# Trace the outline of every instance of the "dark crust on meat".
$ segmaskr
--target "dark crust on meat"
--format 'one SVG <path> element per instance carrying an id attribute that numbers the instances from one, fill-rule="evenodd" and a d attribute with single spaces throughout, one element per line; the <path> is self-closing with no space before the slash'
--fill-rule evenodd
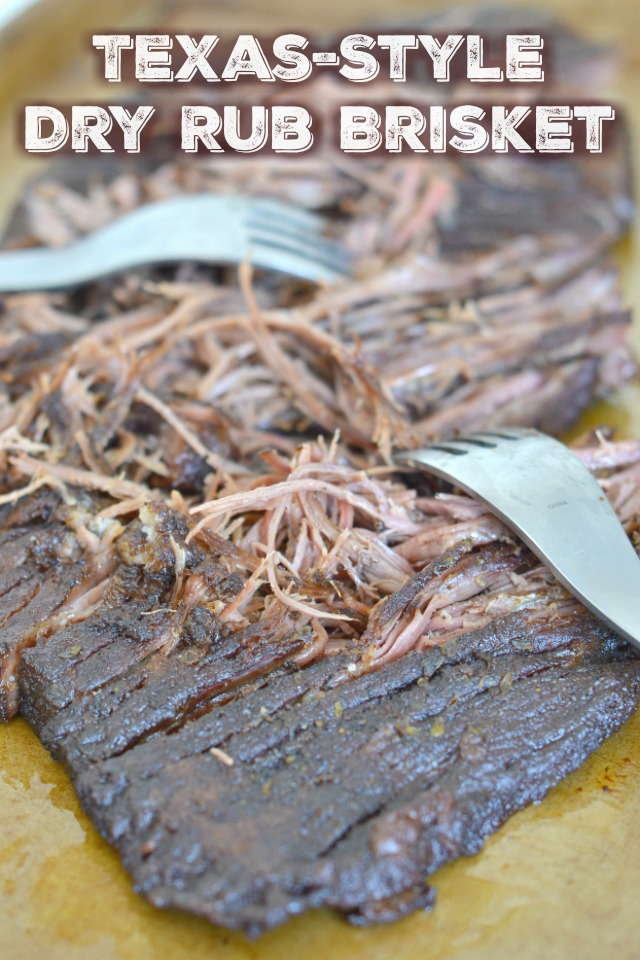
<path id="1" fill-rule="evenodd" d="M 98 599 L 72 622 L 32 599 L 10 617 L 24 632 L 6 630 L 2 642 L 23 657 L 15 660 L 23 713 L 52 754 L 63 762 L 92 821 L 118 850 L 139 891 L 155 905 L 179 907 L 254 936 L 307 909 L 329 905 L 355 923 L 387 922 L 435 901 L 426 879 L 448 860 L 478 852 L 486 838 L 517 809 L 539 799 L 633 714 L 639 700 L 640 664 L 634 652 L 580 607 L 547 605 L 509 614 L 427 651 L 411 653 L 374 671 L 354 674 L 349 651 L 300 668 L 293 658 L 305 650 L 306 639 L 285 607 L 266 626 L 231 629 L 217 618 L 218 603 L 234 597 L 243 582 L 203 549 L 187 542 L 188 523 L 179 512 L 152 502 L 118 536 Z M 2 537 L 17 562 L 0 572 L 6 602 L 37 585 L 43 597 L 82 596 L 83 586 L 95 584 L 98 560 L 85 552 L 72 534 L 79 504 L 69 508 L 55 493 L 40 493 L 1 513 Z M 410 609 L 427 587 L 493 572 L 528 570 L 531 555 L 510 543 L 496 543 L 475 549 L 465 542 L 429 564 L 377 609 L 364 645 L 402 609 Z"/>
<path id="2" fill-rule="evenodd" d="M 0 719 L 7 720 L 16 713 L 18 704 L 17 671 L 22 651 L 35 642 L 39 632 L 45 633 L 49 620 L 74 592 L 78 592 L 88 571 L 87 566 L 80 559 L 80 553 L 60 513 L 60 504 L 58 495 L 49 491 L 38 493 L 16 507 L 6 506 L 0 510 L 0 596 L 2 604 L 0 619 Z"/>
<path id="3" fill-rule="evenodd" d="M 638 699 L 638 663 L 628 649 L 588 616 L 536 624 L 516 615 L 440 650 L 411 655 L 371 675 L 331 686 L 345 662 L 324 661 L 299 673 L 283 675 L 266 688 L 107 761 L 89 766 L 74 780 L 84 806 L 109 841 L 115 844 L 141 892 L 157 905 L 181 907 L 254 935 L 311 906 L 331 905 L 358 922 L 396 918 L 416 902 L 431 903 L 423 878 L 452 858 L 477 852 L 484 841 L 513 811 L 540 798 L 632 714 Z M 226 752 L 235 763 L 227 767 L 210 748 Z"/>
<path id="4" fill-rule="evenodd" d="M 291 658 L 305 649 L 305 639 L 284 607 L 267 628 L 232 630 L 217 618 L 217 604 L 234 596 L 242 582 L 212 555 L 186 541 L 188 525 L 182 515 L 156 502 L 123 527 L 97 601 L 73 622 L 60 618 L 45 598 L 82 595 L 80 585 L 95 584 L 97 559 L 84 552 L 72 532 L 81 503 L 69 508 L 55 493 L 41 492 L 0 513 L 2 538 L 16 563 L 0 571 L 8 619 L 23 629 L 4 632 L 5 661 L 13 643 L 24 714 L 49 750 L 64 764 L 92 821 L 119 851 L 139 890 L 157 906 L 177 906 L 254 936 L 308 908 L 330 905 L 355 923 L 386 922 L 434 901 L 425 879 L 447 860 L 473 853 L 514 810 L 540 798 L 632 714 L 637 704 L 640 673 L 634 652 L 578 607 L 532 609 L 510 614 L 426 652 L 409 654 L 370 673 L 353 675 L 348 652 L 300 668 Z M 378 610 L 370 625 L 370 637 L 435 582 L 477 575 L 478 571 L 527 569 L 529 555 L 508 544 L 490 544 L 476 552 L 465 544 L 435 560 Z M 45 601 L 29 599 L 35 582 Z M 9 617 L 23 593 L 27 602 Z"/>
<path id="5" fill-rule="evenodd" d="M 254 936 L 309 907 L 331 905 L 356 922 L 380 922 L 433 902 L 424 878 L 448 860 L 479 851 L 484 838 L 517 809 L 541 797 L 631 715 L 637 704 L 639 664 L 629 649 L 587 614 L 546 617 L 518 613 L 426 653 L 409 655 L 369 675 L 349 679 L 347 657 L 327 659 L 301 670 L 288 668 L 257 688 L 242 690 L 244 657 L 230 639 L 217 639 L 201 662 L 187 664 L 158 651 L 90 692 L 84 688 L 39 708 L 34 677 L 47 678 L 59 647 L 35 646 L 26 653 L 25 699 L 43 742 L 66 765 L 88 813 L 107 839 L 116 845 L 139 890 L 158 906 L 178 906 Z M 220 682 L 206 693 L 219 694 L 233 671 L 240 688 L 234 701 L 218 705 L 214 700 L 200 717 L 174 701 L 175 691 L 197 691 L 202 662 Z M 256 673 L 260 650 L 273 670 L 282 660 L 263 637 L 249 658 Z M 132 641 L 122 633 L 107 644 L 114 657 Z M 105 669 L 97 658 L 93 669 Z"/>

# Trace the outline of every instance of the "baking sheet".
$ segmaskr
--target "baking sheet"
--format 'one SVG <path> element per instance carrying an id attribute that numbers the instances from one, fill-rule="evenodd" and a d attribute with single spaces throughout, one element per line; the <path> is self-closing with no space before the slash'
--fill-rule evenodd
<path id="1" fill-rule="evenodd" d="M 115 853 L 101 840 L 79 807 L 68 779 L 22 720 L 0 727 L 0 956 L 5 960 L 112 960 L 210 960 L 258 960 L 348 958 L 352 960 L 529 960 L 579 957 L 583 960 L 636 960 L 640 953 L 636 892 L 640 885 L 640 713 L 542 803 L 515 815 L 478 856 L 449 865 L 433 877 L 439 896 L 434 912 L 416 914 L 389 927 L 354 929 L 322 910 L 294 921 L 253 943 L 188 916 L 153 909 L 135 895 Z M 166 1 L 129 10 L 129 25 L 229 32 L 352 25 L 376 16 L 390 16 L 390 0 L 351 0 L 347 16 L 338 0 L 325 0 L 319 13 L 315 2 L 279 0 L 178 5 Z M 640 30 L 640 6 L 636 0 L 614 0 L 605 5 L 594 0 L 549 1 L 543 5 L 588 36 L 620 45 L 623 65 L 616 88 L 606 94 L 625 103 L 636 139 L 640 128 L 640 60 L 636 45 Z M 87 63 L 78 61 L 45 85 L 34 75 L 10 95 L 0 82 L 5 102 L 0 105 L 0 149 L 3 159 L 0 210 L 8 211 L 20 182 L 40 172 L 42 164 L 22 156 L 13 137 L 16 106 L 46 92 L 48 101 L 80 100 L 105 93 Z M 617 425 L 621 435 L 640 436 L 640 388 L 630 385 L 586 415 L 578 429 L 605 422 Z M 636 243 L 627 240 L 617 253 L 624 266 L 627 301 L 640 313 L 640 257 Z M 59 6 L 66 29 L 84 32 L 88 20 L 71 16 L 74 0 L 49 0 L 52 17 Z M 121 1 L 100 3 L 101 28 L 124 25 Z M 393 3 L 393 15 L 440 6 L 423 2 Z M 46 20 L 51 39 L 56 35 L 55 20 Z"/>

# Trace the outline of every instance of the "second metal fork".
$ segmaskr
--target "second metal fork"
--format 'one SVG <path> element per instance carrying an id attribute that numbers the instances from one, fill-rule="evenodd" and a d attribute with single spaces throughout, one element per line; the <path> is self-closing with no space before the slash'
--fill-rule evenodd
<path id="1" fill-rule="evenodd" d="M 479 499 L 524 541 L 572 594 L 615 631 L 640 648 L 640 560 L 602 489 L 580 460 L 561 443 L 537 431 L 506 428 L 498 430 L 478 432 L 398 455 L 395 460 L 427 471 L 454 484 Z"/>
<path id="2" fill-rule="evenodd" d="M 235 195 L 227 196 L 200 194 L 180 197 L 145 205 L 63 248 L 40 248 L 0 252 L 0 292 L 58 289 L 72 286 L 124 270 L 145 265 L 192 261 L 214 264 L 234 264 L 246 261 L 257 267 L 270 269 L 315 282 L 333 282 L 350 274 L 350 256 L 342 246 L 325 238 L 323 220 L 307 211 L 276 200 Z"/>

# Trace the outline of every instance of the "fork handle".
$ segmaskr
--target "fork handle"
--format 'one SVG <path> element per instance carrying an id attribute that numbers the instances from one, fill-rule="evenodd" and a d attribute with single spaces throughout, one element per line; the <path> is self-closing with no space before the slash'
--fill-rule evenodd
<path id="1" fill-rule="evenodd" d="M 89 271 L 82 255 L 83 251 L 77 249 L 77 244 L 72 248 L 40 248 L 25 250 L 3 252 L 0 258 L 0 292 L 48 290 L 62 289 L 73 286 L 89 279 L 93 276 L 98 277 L 117 271 L 118 267 L 112 267 L 105 259 L 101 257 L 99 270 Z M 69 255 L 73 248 L 75 255 Z"/>
<path id="2" fill-rule="evenodd" d="M 24 291 L 65 288 L 137 266 L 192 260 L 221 263 L 232 262 L 228 252 L 234 250 L 243 239 L 238 218 L 224 211 L 225 197 L 219 201 L 221 219 L 224 224 L 223 242 L 217 242 L 206 207 L 196 196 L 146 205 L 84 237 L 67 247 L 0 252 L 0 291 Z M 174 207 L 175 215 L 170 221 L 171 229 L 167 230 L 167 216 Z"/>

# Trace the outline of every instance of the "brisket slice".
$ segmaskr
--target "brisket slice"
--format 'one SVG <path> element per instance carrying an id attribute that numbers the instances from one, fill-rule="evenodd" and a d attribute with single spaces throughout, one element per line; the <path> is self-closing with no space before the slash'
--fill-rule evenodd
<path id="1" fill-rule="evenodd" d="M 253 936 L 312 906 L 331 905 L 359 923 L 393 918 L 432 900 L 424 878 L 447 860 L 478 851 L 484 841 L 513 811 L 540 798 L 634 712 L 638 699 L 639 664 L 633 652 L 587 613 L 553 617 L 515 613 L 438 649 L 413 654 L 358 679 L 350 679 L 343 656 L 279 675 L 260 689 L 172 729 L 165 729 L 118 755 L 89 762 L 83 750 L 60 749 L 60 727 L 50 739 L 51 725 L 41 731 L 45 744 L 63 756 L 85 808 L 106 838 L 116 846 L 139 891 L 158 906 L 177 906 Z M 91 714 L 91 697 L 78 700 Z"/>
<path id="2" fill-rule="evenodd" d="M 157 502 L 148 503 L 116 538 L 107 562 L 79 546 L 77 513 L 54 494 L 40 493 L 1 514 L 2 535 L 15 565 L 5 562 L 6 599 L 33 580 L 52 600 L 41 609 L 28 599 L 14 615 L 4 601 L 7 624 L 22 616 L 20 631 L 2 635 L 11 650 L 11 697 L 18 677 L 22 711 L 49 750 L 63 762 L 92 821 L 118 850 L 139 891 L 157 906 L 177 906 L 253 936 L 308 908 L 331 905 L 357 923 L 390 920 L 434 899 L 424 879 L 446 861 L 473 852 L 515 810 L 540 798 L 630 716 L 637 705 L 640 665 L 634 652 L 576 604 L 558 604 L 552 589 L 544 603 L 506 615 L 437 647 L 409 654 L 372 672 L 349 669 L 362 650 L 356 648 L 305 666 L 307 637 L 291 611 L 273 599 L 268 618 L 238 629 L 220 621 L 217 610 L 240 589 L 243 580 L 212 554 L 186 541 L 187 523 L 181 514 Z M 526 556 L 514 557 L 511 545 L 490 545 L 436 561 L 462 574 L 470 562 L 526 570 Z M 85 591 L 92 601 L 71 605 Z"/>

